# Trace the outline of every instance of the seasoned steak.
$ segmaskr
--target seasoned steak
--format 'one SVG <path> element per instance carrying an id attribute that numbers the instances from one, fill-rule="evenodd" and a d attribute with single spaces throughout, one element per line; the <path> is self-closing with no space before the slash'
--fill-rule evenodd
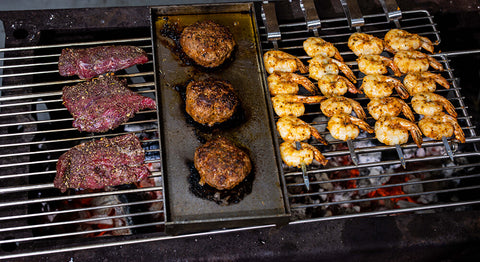
<path id="1" fill-rule="evenodd" d="M 146 52 L 140 48 L 133 46 L 99 46 L 90 48 L 78 49 L 66 48 L 62 50 L 58 65 L 60 75 L 65 76 L 77 75 L 83 79 L 87 79 L 109 72 L 113 72 L 130 67 L 136 64 L 143 64 L 147 62 L 148 58 Z"/>
<path id="2" fill-rule="evenodd" d="M 204 67 L 212 68 L 221 65 L 226 59 L 230 57 L 235 46 L 235 42 L 231 33 L 227 27 L 218 24 L 212 21 L 206 20 L 208 21 L 200 21 L 184 28 L 180 37 L 180 44 L 184 52 L 198 64 Z"/>
<path id="3" fill-rule="evenodd" d="M 117 77 L 110 75 L 89 81 L 83 82 L 73 86 L 65 86 L 63 89 L 63 94 L 62 98 L 65 106 L 70 112 L 74 119 L 73 124 L 79 131 L 96 132 L 104 132 L 117 127 L 123 123 L 127 122 L 129 118 L 133 117 L 135 113 L 143 109 L 156 109 L 156 104 L 153 99 L 139 95 L 127 88 L 126 84 L 126 80 L 119 80 Z"/>
<path id="4" fill-rule="evenodd" d="M 221 80 L 210 79 L 203 81 L 193 81 L 188 84 L 186 90 L 186 112 L 198 123 L 210 126 L 210 127 L 217 123 L 221 123 L 229 119 L 235 112 L 239 104 L 239 99 L 235 93 L 232 85 L 227 81 Z"/>
<path id="5" fill-rule="evenodd" d="M 54 186 L 64 192 L 69 188 L 98 189 L 108 186 L 112 186 L 131 183 L 142 180 L 149 176 L 150 172 L 144 164 L 145 154 L 138 138 L 133 134 L 129 134 L 109 139 L 105 138 L 81 144 L 74 147 L 59 157 L 57 164 L 57 172 L 54 181 Z"/>
<path id="6" fill-rule="evenodd" d="M 233 188 L 245 179 L 252 169 L 252 165 L 248 154 L 239 148 L 231 141 L 220 136 L 219 138 L 211 140 L 198 148 L 197 149 L 194 156 L 194 165 L 200 175 L 200 179 L 199 184 L 204 185 L 205 183 L 219 190 L 227 190 Z"/>

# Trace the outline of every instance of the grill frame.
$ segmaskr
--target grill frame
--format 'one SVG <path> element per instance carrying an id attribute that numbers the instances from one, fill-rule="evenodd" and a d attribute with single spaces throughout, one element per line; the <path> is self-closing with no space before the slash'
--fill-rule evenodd
<path id="1" fill-rule="evenodd" d="M 116 239 L 112 242 L 108 240 L 103 243 L 99 243 L 88 245 L 75 245 L 71 247 L 57 249 L 55 250 L 48 250 L 18 254 L 10 256 L 2 256 L 0 258 L 5 259 L 34 255 L 38 255 L 69 251 L 88 249 L 93 248 L 113 246 L 131 244 L 172 239 L 181 238 L 185 238 L 197 236 L 201 236 L 219 234 L 227 232 L 235 232 L 243 230 L 260 229 L 269 227 L 274 225 L 268 225 L 256 227 L 244 228 L 229 230 L 222 230 L 205 233 L 193 234 L 172 237 L 170 236 L 158 236 L 141 239 L 120 240 Z M 318 221 L 339 219 L 366 216 L 372 216 L 392 214 L 401 213 L 397 210 L 392 210 L 388 211 L 382 211 L 361 214 L 320 218 L 292 221 L 291 224 L 305 223 Z M 400 212 L 413 212 L 428 209 L 462 206 L 465 205 L 472 205 L 480 203 L 480 201 L 466 201 L 461 203 L 454 203 L 447 205 L 439 205 L 427 207 L 423 207 L 406 209 Z M 467 143 L 475 143 L 479 141 L 479 138 L 475 136 L 467 139 Z M 40 185 L 40 188 L 16 188 L 18 191 L 36 189 L 40 189 L 44 187 Z M 332 19 L 335 21 L 347 21 L 344 19 Z M 329 20 L 322 21 L 322 24 L 329 21 Z M 449 54 L 442 54 L 448 58 Z M 467 153 L 466 156 L 470 156 L 473 154 Z M 339 154 L 345 154 L 348 152 L 342 152 Z M 477 151 L 474 155 L 478 155 Z M 15 192 L 15 188 L 11 190 Z M 1 242 L 5 244 L 9 242 Z M 95 241 L 98 242 L 104 242 L 102 241 Z M 436 143 L 439 145 L 442 143 Z M 11 242 L 16 242 L 12 240 Z"/>

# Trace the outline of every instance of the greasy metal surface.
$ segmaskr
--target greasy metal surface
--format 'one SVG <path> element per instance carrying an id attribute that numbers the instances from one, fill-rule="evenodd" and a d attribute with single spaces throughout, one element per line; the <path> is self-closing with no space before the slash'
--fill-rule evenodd
<path id="1" fill-rule="evenodd" d="M 183 231 L 196 231 L 208 229 L 218 229 L 223 227 L 244 226 L 254 223 L 273 223 L 288 217 L 282 192 L 282 186 L 271 125 L 271 115 L 267 109 L 264 82 L 260 68 L 256 26 L 253 16 L 253 6 L 248 4 L 226 5 L 227 10 L 235 10 L 227 13 L 222 12 L 222 6 L 198 9 L 194 6 L 184 7 L 160 7 L 152 9 L 154 37 L 155 67 L 158 86 L 162 144 L 163 170 L 167 203 L 167 225 L 171 226 L 171 234 Z M 211 201 L 197 197 L 190 191 L 188 179 L 190 172 L 189 162 L 193 162 L 195 149 L 202 144 L 199 138 L 200 130 L 188 123 L 184 114 L 182 98 L 174 86 L 183 84 L 192 79 L 200 79 L 208 76 L 226 80 L 231 82 L 239 97 L 245 116 L 244 123 L 231 127 L 221 128 L 214 133 L 229 138 L 248 149 L 253 165 L 254 180 L 252 192 L 238 203 L 225 206 L 221 206 Z M 208 18 L 229 28 L 237 44 L 233 61 L 217 70 L 205 72 L 192 66 L 184 66 L 172 55 L 172 51 L 158 37 L 165 16 L 176 21 L 183 27 L 200 20 Z M 212 134 L 200 134 L 207 137 Z"/>

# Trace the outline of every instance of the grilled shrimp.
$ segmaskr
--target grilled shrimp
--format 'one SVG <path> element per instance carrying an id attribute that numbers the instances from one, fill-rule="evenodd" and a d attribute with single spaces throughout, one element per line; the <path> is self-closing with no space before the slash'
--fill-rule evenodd
<path id="1" fill-rule="evenodd" d="M 271 50 L 266 52 L 263 57 L 264 58 L 265 68 L 269 74 L 276 72 L 293 72 L 300 71 L 300 73 L 308 73 L 308 67 L 303 64 L 301 60 L 293 55 L 287 53 L 282 51 L 275 50 Z"/>
<path id="2" fill-rule="evenodd" d="M 320 55 L 328 57 L 332 57 L 339 61 L 344 62 L 343 58 L 336 47 L 331 43 L 326 41 L 323 39 L 319 37 L 308 37 L 303 43 L 303 47 L 308 56 L 313 57 Z"/>
<path id="3" fill-rule="evenodd" d="M 417 94 L 412 98 L 411 102 L 413 110 L 419 114 L 427 116 L 433 115 L 437 114 L 446 110 L 448 114 L 452 115 L 453 117 L 457 117 L 457 111 L 456 113 L 455 108 L 451 103 L 451 102 L 444 97 L 440 95 L 429 92 L 421 93 Z"/>
<path id="4" fill-rule="evenodd" d="M 371 116 L 376 120 L 377 120 L 383 117 L 394 117 L 400 115 L 401 113 L 412 122 L 415 120 L 414 114 L 406 102 L 398 98 L 392 97 L 385 97 L 383 98 L 374 98 L 367 104 L 367 108 Z"/>
<path id="5" fill-rule="evenodd" d="M 341 96 L 335 96 L 327 99 L 321 102 L 320 108 L 324 115 L 328 117 L 332 117 L 334 115 L 341 114 L 345 114 L 350 115 L 353 110 L 359 119 L 365 119 L 366 115 L 360 103 L 352 99 Z"/>
<path id="6" fill-rule="evenodd" d="M 303 165 L 310 165 L 314 159 L 321 163 L 322 165 L 326 165 L 328 161 L 319 150 L 315 147 L 307 143 L 301 142 L 300 141 L 301 149 L 296 149 L 296 143 L 292 141 L 285 141 L 280 146 L 280 151 L 281 157 L 283 161 L 287 166 L 294 167 L 300 167 Z"/>
<path id="7" fill-rule="evenodd" d="M 398 51 L 395 55 L 393 60 L 394 64 L 398 67 L 401 73 L 405 74 L 409 73 L 422 72 L 426 72 L 430 66 L 437 70 L 444 71 L 442 64 L 432 57 L 428 55 L 418 51 Z"/>
<path id="8" fill-rule="evenodd" d="M 275 72 L 267 77 L 270 94 L 273 96 L 281 94 L 297 94 L 299 90 L 299 85 L 302 85 L 308 91 L 313 94 L 316 94 L 318 89 L 307 77 L 295 73 L 285 72 Z"/>
<path id="9" fill-rule="evenodd" d="M 410 95 L 413 96 L 419 93 L 430 92 L 434 92 L 436 89 L 436 85 L 437 83 L 442 86 L 448 89 L 450 88 L 449 82 L 445 78 L 439 74 L 428 72 L 419 72 L 417 73 L 410 73 L 405 76 L 403 83 Z"/>
<path id="10" fill-rule="evenodd" d="M 393 92 L 394 87 L 397 92 L 402 99 L 406 99 L 410 96 L 403 85 L 400 80 L 392 77 L 381 75 L 368 75 L 363 78 L 363 81 L 361 87 L 367 97 L 371 98 L 376 98 L 389 97 Z"/>
<path id="11" fill-rule="evenodd" d="M 281 117 L 290 115 L 291 116 L 295 116 L 297 117 L 303 115 L 305 111 L 304 103 L 308 104 L 319 103 L 326 97 L 320 96 L 311 96 L 289 95 L 278 95 L 272 98 L 272 103 L 274 110 L 277 115 Z"/>
<path id="12" fill-rule="evenodd" d="M 318 130 L 309 124 L 298 118 L 293 116 L 285 116 L 278 119 L 276 124 L 278 132 L 284 141 L 301 141 L 308 140 L 312 136 L 320 142 L 326 145 L 327 143 L 325 139 L 321 135 Z"/>
<path id="13" fill-rule="evenodd" d="M 379 55 L 361 55 L 357 60 L 359 70 L 363 73 L 367 75 L 372 74 L 377 74 L 382 75 L 388 73 L 388 67 L 390 67 L 394 73 L 395 76 L 401 76 L 401 73 L 397 67 L 392 60 L 386 57 Z"/>
<path id="14" fill-rule="evenodd" d="M 419 36 L 418 34 L 413 34 L 401 29 L 392 29 L 387 32 L 384 38 L 385 44 L 385 50 L 386 50 L 392 53 L 395 53 L 399 51 L 408 51 L 419 50 L 421 47 L 431 53 L 435 52 L 434 51 L 434 46 L 430 39 L 426 37 Z"/>
<path id="15" fill-rule="evenodd" d="M 448 115 L 444 113 L 440 113 L 435 115 L 425 117 L 419 121 L 418 125 L 424 135 L 428 137 L 436 140 L 440 140 L 444 137 L 450 137 L 454 134 L 456 139 L 462 143 L 466 142 L 465 141 L 465 135 L 461 127 L 458 123 L 455 117 Z"/>
<path id="16" fill-rule="evenodd" d="M 355 85 L 348 80 L 348 79 L 344 77 L 339 75 L 328 74 L 323 76 L 318 79 L 318 86 L 321 92 L 325 96 L 335 96 L 344 95 L 348 91 L 351 93 L 363 93 L 357 89 Z"/>
<path id="17" fill-rule="evenodd" d="M 374 131 L 366 122 L 360 119 L 350 115 L 344 114 L 339 114 L 331 117 L 327 125 L 328 130 L 329 129 L 330 133 L 334 138 L 345 141 L 349 139 L 355 139 L 359 134 L 359 127 L 364 130 L 372 134 Z"/>
<path id="18" fill-rule="evenodd" d="M 381 142 L 387 145 L 398 145 L 403 144 L 408 142 L 409 136 L 409 131 L 416 145 L 420 148 L 423 141 L 421 132 L 418 126 L 412 122 L 402 118 L 396 117 L 388 117 L 384 118 L 380 118 L 375 124 L 375 134 L 377 139 Z"/>
<path id="19" fill-rule="evenodd" d="M 384 41 L 381 39 L 369 34 L 356 32 L 351 35 L 348 40 L 348 47 L 353 51 L 355 55 L 359 56 L 366 55 L 378 55 L 382 53 L 384 49 Z"/>
<path id="20" fill-rule="evenodd" d="M 338 75 L 340 69 L 344 73 L 347 78 L 354 83 L 356 83 L 356 78 L 349 66 L 342 62 L 332 58 L 320 55 L 318 55 L 309 60 L 309 77 L 313 79 L 318 80 L 323 76 L 329 74 Z"/>

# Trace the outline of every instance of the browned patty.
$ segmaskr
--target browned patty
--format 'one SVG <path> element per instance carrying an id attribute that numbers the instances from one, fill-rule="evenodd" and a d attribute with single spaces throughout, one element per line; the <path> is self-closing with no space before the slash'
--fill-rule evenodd
<path id="1" fill-rule="evenodd" d="M 249 156 L 232 142 L 225 138 L 221 137 L 209 141 L 195 150 L 194 165 L 200 175 L 200 184 L 203 185 L 206 183 L 215 188 L 221 190 L 227 190 L 233 188 L 245 179 L 245 178 L 250 172 L 252 168 L 251 162 Z"/>
<path id="2" fill-rule="evenodd" d="M 221 123 L 229 119 L 234 114 L 236 109 L 239 104 L 239 99 L 235 93 L 232 85 L 227 81 L 221 80 L 209 79 L 204 81 L 193 81 L 188 84 L 186 90 L 186 112 L 197 122 L 204 125 L 212 126 L 217 123 Z"/>
<path id="3" fill-rule="evenodd" d="M 204 67 L 216 67 L 222 64 L 226 59 L 230 57 L 235 45 L 235 42 L 231 33 L 227 27 L 218 24 L 212 21 L 206 20 L 208 21 L 200 21 L 184 28 L 180 37 L 180 45 L 185 53 L 198 64 Z"/>

